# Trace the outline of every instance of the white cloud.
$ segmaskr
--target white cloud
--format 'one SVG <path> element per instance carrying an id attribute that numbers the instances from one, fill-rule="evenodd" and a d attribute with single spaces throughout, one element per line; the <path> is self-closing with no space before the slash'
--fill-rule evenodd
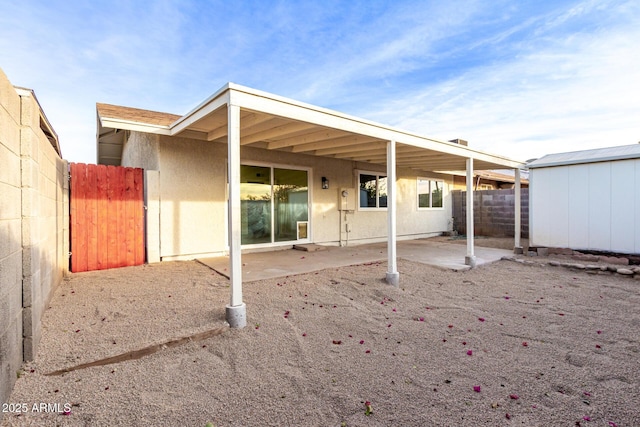
<path id="1" fill-rule="evenodd" d="M 640 139 L 637 71 L 640 65 L 634 42 L 640 40 L 639 7 L 634 0 L 539 2 L 425 1 L 300 3 L 292 2 L 263 3 L 174 1 L 148 2 L 91 2 L 80 5 L 60 0 L 44 3 L 27 0 L 0 5 L 0 65 L 13 83 L 33 88 L 60 137 L 64 154 L 72 161 L 93 161 L 95 146 L 95 102 L 108 102 L 183 114 L 229 80 L 444 139 L 465 138 L 475 147 L 521 159 L 558 151 L 631 143 Z"/>
<path id="2" fill-rule="evenodd" d="M 374 119 L 443 139 L 459 138 L 468 139 L 473 147 L 523 160 L 552 152 L 577 150 L 606 146 L 630 144 L 640 140 L 640 82 L 636 71 L 640 69 L 640 58 L 635 41 L 640 40 L 640 28 L 629 23 L 620 27 L 600 29 L 591 33 L 555 34 L 559 38 L 541 45 L 534 44 L 535 49 L 510 60 L 471 69 L 450 80 L 423 88 L 415 94 L 408 94 L 395 101 L 389 101 L 389 107 L 379 111 L 374 115 Z"/>

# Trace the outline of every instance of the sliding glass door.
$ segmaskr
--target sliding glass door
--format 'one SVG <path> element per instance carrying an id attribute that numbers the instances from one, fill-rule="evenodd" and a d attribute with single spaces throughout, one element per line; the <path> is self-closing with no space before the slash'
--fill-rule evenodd
<path id="1" fill-rule="evenodd" d="M 248 245 L 266 243 L 294 241 L 307 239 L 307 229 L 309 215 L 308 174 L 307 170 L 288 169 L 259 166 L 241 165 L 241 201 L 242 245 Z"/>

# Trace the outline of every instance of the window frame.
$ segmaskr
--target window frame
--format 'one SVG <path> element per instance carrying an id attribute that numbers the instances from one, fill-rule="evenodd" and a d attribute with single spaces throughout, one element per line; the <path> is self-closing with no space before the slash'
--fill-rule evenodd
<path id="1" fill-rule="evenodd" d="M 433 178 L 427 177 L 417 177 L 416 182 L 416 201 L 418 210 L 430 211 L 439 210 L 444 210 L 444 204 L 445 188 L 446 182 L 442 179 Z M 433 207 L 433 194 L 431 186 L 433 182 L 441 183 L 442 193 L 442 206 L 438 207 Z M 429 207 L 420 207 L 420 195 L 425 193 L 420 193 L 420 185 L 421 181 L 429 181 L 429 192 L 427 193 L 429 196 Z"/>
<path id="2" fill-rule="evenodd" d="M 358 198 L 357 205 L 358 211 L 388 211 L 388 199 L 387 200 L 387 206 L 381 207 L 380 204 L 380 178 L 386 178 L 388 183 L 388 177 L 385 172 L 370 171 L 362 170 L 356 170 L 357 180 L 357 184 Z M 376 177 L 376 207 L 361 206 L 360 200 L 361 178 L 362 175 L 368 175 Z M 388 197 L 388 190 L 386 196 Z"/>

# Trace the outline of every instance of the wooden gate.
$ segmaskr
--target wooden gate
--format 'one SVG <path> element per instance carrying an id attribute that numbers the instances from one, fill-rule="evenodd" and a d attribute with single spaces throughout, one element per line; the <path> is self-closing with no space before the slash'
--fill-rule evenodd
<path id="1" fill-rule="evenodd" d="M 77 272 L 97 270 L 127 266 L 140 265 L 145 262 L 144 232 L 143 169 L 110 166 L 70 163 L 70 185 L 71 193 L 70 202 L 71 272 Z"/>

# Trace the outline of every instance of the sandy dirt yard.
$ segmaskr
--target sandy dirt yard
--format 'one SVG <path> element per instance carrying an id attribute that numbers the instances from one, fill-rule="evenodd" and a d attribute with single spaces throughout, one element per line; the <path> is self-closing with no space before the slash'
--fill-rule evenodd
<path id="1" fill-rule="evenodd" d="M 504 260 L 459 273 L 400 260 L 401 286 L 398 290 L 384 283 L 385 263 L 361 265 L 244 284 L 249 325 L 241 331 L 224 328 L 224 310 L 229 298 L 228 280 L 197 262 L 176 262 L 72 275 L 58 288 L 43 319 L 44 332 L 37 359 L 25 365 L 9 402 L 14 412 L 5 413 L 1 426 L 496 426 L 640 426 L 640 281 L 605 272 L 597 274 L 546 265 L 544 259 L 528 258 L 532 265 Z M 175 346 L 159 346 L 159 350 L 140 359 L 82 369 L 50 377 L 48 373 L 222 327 L 221 334 Z"/>

